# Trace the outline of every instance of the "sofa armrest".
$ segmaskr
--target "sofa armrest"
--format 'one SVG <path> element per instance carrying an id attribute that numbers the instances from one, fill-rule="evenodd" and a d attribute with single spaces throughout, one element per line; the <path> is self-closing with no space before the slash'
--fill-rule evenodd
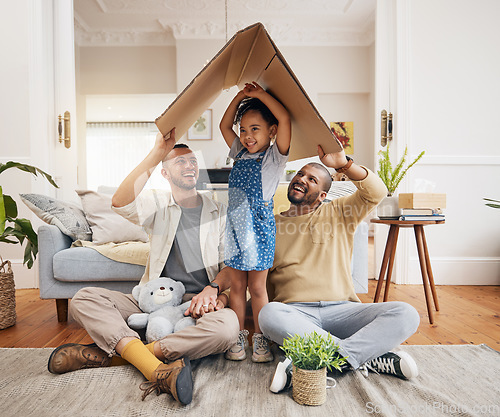
<path id="1" fill-rule="evenodd" d="M 72 239 L 61 232 L 57 226 L 49 225 L 41 225 L 38 230 L 39 260 L 39 276 L 40 298 L 44 299 L 51 298 L 50 291 L 53 286 L 57 284 L 57 282 L 54 278 L 53 267 L 53 258 L 56 253 L 70 247 L 72 243 Z"/>
<path id="2" fill-rule="evenodd" d="M 353 252 L 351 263 L 353 283 L 356 293 L 368 293 L 368 230 L 369 226 L 366 222 L 362 221 L 358 226 L 354 235 Z"/>

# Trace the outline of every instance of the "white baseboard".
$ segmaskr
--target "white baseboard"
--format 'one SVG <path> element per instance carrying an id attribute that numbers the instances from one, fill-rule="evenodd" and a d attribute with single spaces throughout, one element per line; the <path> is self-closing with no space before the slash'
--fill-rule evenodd
<path id="1" fill-rule="evenodd" d="M 436 285 L 500 285 L 500 257 L 473 257 L 469 258 L 459 257 L 431 257 L 431 263 L 434 279 Z M 409 261 L 408 284 L 422 284 L 422 279 L 418 257 L 411 256 Z"/>
<path id="2" fill-rule="evenodd" d="M 23 265 L 23 260 L 17 259 L 10 259 L 12 268 L 14 274 L 15 288 L 18 289 L 28 289 L 39 288 L 38 273 L 38 267 L 36 260 L 34 266 L 30 269 Z"/>

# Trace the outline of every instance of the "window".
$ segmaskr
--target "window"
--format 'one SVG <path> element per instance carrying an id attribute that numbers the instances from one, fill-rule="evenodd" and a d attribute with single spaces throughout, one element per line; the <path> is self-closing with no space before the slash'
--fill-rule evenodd
<path id="1" fill-rule="evenodd" d="M 87 168 L 87 189 L 97 190 L 99 186 L 118 187 L 124 179 L 145 157 L 153 147 L 158 130 L 155 124 L 150 122 L 88 122 L 86 136 Z M 161 168 L 159 165 L 144 188 L 165 188 L 169 185 L 160 173 Z"/>

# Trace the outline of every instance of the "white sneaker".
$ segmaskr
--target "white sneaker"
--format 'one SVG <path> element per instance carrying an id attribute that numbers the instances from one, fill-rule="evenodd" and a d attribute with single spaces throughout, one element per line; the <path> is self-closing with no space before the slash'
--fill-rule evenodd
<path id="1" fill-rule="evenodd" d="M 239 331 L 238 339 L 236 344 L 231 347 L 230 349 L 225 352 L 225 358 L 229 360 L 240 361 L 246 359 L 246 354 L 245 350 L 249 347 L 248 337 L 249 331 L 244 329 Z"/>
<path id="2" fill-rule="evenodd" d="M 291 387 L 292 383 L 292 363 L 289 358 L 285 358 L 284 362 L 279 362 L 277 366 L 276 370 L 271 383 L 270 390 L 274 393 L 278 393 Z"/>
<path id="3" fill-rule="evenodd" d="M 252 337 L 253 353 L 252 357 L 252 361 L 260 363 L 273 361 L 274 357 L 270 349 L 269 344 L 266 338 L 262 334 L 258 333 L 254 333 Z"/>
<path id="4" fill-rule="evenodd" d="M 397 352 L 389 352 L 365 363 L 359 369 L 365 377 L 368 375 L 368 371 L 372 371 L 376 373 L 384 373 L 393 375 L 403 379 L 410 379 L 418 376 L 418 368 L 414 359 L 407 352 L 399 351 Z"/>

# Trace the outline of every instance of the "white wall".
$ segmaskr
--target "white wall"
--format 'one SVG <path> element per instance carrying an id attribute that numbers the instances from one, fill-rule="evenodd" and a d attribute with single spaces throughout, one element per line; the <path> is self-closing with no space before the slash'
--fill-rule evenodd
<path id="1" fill-rule="evenodd" d="M 484 206 L 483 197 L 500 199 L 500 137 L 498 125 L 498 98 L 500 94 L 500 51 L 497 45 L 500 34 L 500 3 L 495 0 L 483 0 L 473 4 L 464 0 L 422 0 L 418 2 L 409 1 L 410 31 L 410 80 L 411 107 L 410 140 L 412 150 L 427 149 L 426 157 L 412 174 L 413 179 L 419 177 L 435 181 L 439 191 L 447 192 L 447 225 L 429 230 L 430 247 L 436 281 L 440 283 L 468 284 L 473 283 L 500 284 L 500 211 Z M 413 256 L 410 260 L 410 271 L 415 271 L 416 260 Z M 415 280 L 417 275 L 411 272 L 410 279 Z"/>
<path id="2" fill-rule="evenodd" d="M 404 126 L 396 140 L 407 143 L 412 158 L 422 149 L 427 152 L 422 161 L 411 170 L 408 178 L 398 192 L 410 192 L 414 190 L 414 180 L 418 178 L 436 183 L 435 191 L 447 193 L 446 225 L 425 227 L 436 284 L 500 284 L 500 210 L 484 207 L 483 197 L 500 198 L 498 182 L 500 175 L 500 145 L 498 123 L 498 98 L 500 94 L 500 52 L 496 44 L 500 36 L 500 28 L 497 23 L 500 13 L 500 2 L 493 0 L 484 0 L 476 4 L 463 0 L 427 0 L 397 2 L 396 11 L 398 48 L 398 119 Z M 406 272 L 406 276 L 398 277 L 402 282 L 421 283 L 420 271 L 412 232 L 400 233 L 400 242 L 407 245 L 408 260 L 400 271 Z"/>
<path id="3" fill-rule="evenodd" d="M 342 93 L 336 94 L 324 94 L 320 93 L 318 96 L 318 108 L 327 123 L 333 122 L 348 121 L 353 122 L 353 147 L 354 151 L 352 155 L 357 164 L 361 164 L 373 170 L 373 127 L 370 123 L 370 117 L 373 108 L 370 105 L 370 93 L 362 93 L 346 94 Z"/>
<path id="4" fill-rule="evenodd" d="M 295 74 L 314 102 L 318 93 L 365 93 L 370 91 L 370 64 L 369 47 L 323 47 L 319 46 L 313 47 L 299 46 L 295 47 L 285 46 L 280 49 Z"/>
<path id="5" fill-rule="evenodd" d="M 16 2 L 9 6 L 9 13 L 2 13 L 0 17 L 0 45 L 2 53 L 2 68 L 0 104 L 2 119 L 0 124 L 1 152 L 1 158 L 19 157 L 24 158 L 29 157 L 30 150 L 22 139 L 29 138 L 29 126 L 26 122 L 26 118 L 29 107 L 29 44 L 30 40 L 28 27 L 29 19 L 18 21 L 15 16 L 29 15 L 28 0 Z M 12 36 L 15 32 L 16 36 Z"/>
<path id="6" fill-rule="evenodd" d="M 176 49 L 172 46 L 157 46 L 137 47 L 118 46 L 114 47 L 79 47 L 79 71 L 80 75 L 79 86 L 79 94 L 151 94 L 172 93 L 176 91 Z"/>
<path id="7" fill-rule="evenodd" d="M 373 84 L 372 80 L 374 71 L 372 56 L 372 47 L 293 47 L 287 46 L 280 49 L 288 63 L 318 110 L 327 123 L 338 121 L 355 121 L 354 128 L 354 157 L 357 161 L 373 170 L 373 135 L 373 120 L 370 116 L 373 108 L 370 100 L 373 95 Z M 293 169 L 299 169 L 308 160 L 289 163 L 288 168 Z"/>

